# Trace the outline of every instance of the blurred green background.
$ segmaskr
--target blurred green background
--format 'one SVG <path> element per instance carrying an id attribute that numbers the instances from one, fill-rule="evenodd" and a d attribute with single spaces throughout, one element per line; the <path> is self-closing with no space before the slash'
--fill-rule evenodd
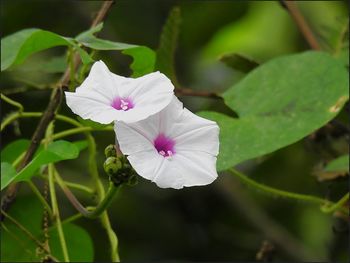
<path id="1" fill-rule="evenodd" d="M 254 261 L 264 241 L 270 241 L 274 246 L 272 261 L 335 261 L 348 262 L 348 222 L 338 217 L 321 213 L 317 206 L 267 196 L 243 185 L 235 178 L 227 174 L 220 174 L 217 180 L 210 186 L 187 188 L 181 190 L 161 189 L 140 177 L 138 186 L 123 188 L 109 210 L 112 223 L 120 242 L 120 257 L 126 261 L 138 261 L 143 260 L 166 261 Z M 290 16 L 278 1 L 193 1 L 117 0 L 109 15 L 99 36 L 106 39 L 157 48 L 162 27 L 172 7 L 180 6 L 182 19 L 176 55 L 176 70 L 178 79 L 182 86 L 193 89 L 221 92 L 240 80 L 245 75 L 228 67 L 218 59 L 225 53 L 242 53 L 261 63 L 283 54 L 300 52 L 309 49 Z M 279 188 L 300 193 L 311 194 L 336 200 L 347 190 L 347 177 L 320 183 L 314 175 L 314 170 L 325 162 L 348 151 L 348 134 L 333 134 L 325 127 L 317 136 L 311 137 L 264 157 L 241 164 L 240 168 L 258 181 Z M 29 1 L 9 0 L 1 2 L 1 38 L 24 28 L 35 27 L 51 31 L 64 36 L 75 36 L 88 28 L 101 3 L 97 1 Z M 55 56 L 64 55 L 65 48 L 55 48 L 33 56 L 21 66 L 1 74 L 1 92 L 22 103 L 27 111 L 41 111 L 46 108 L 50 92 L 49 87 L 59 79 L 61 73 L 46 73 L 40 66 Z M 345 1 L 298 1 L 298 5 L 325 50 L 331 52 L 337 44 L 337 37 L 348 22 L 348 6 Z M 98 221 L 79 219 L 76 223 L 86 228 L 93 238 L 95 250 L 95 261 L 109 261 L 108 242 L 104 232 Z M 57 166 L 64 178 L 87 185 L 91 184 L 87 169 L 87 153 L 83 152 L 77 160 L 65 162 Z M 126 76 L 131 74 L 129 67 L 132 59 L 116 51 L 105 51 L 97 53 L 94 58 L 104 60 L 112 72 Z M 20 137 L 31 138 L 38 120 L 22 119 L 1 133 L 3 146 Z M 180 97 L 186 106 L 194 112 L 204 109 L 211 109 L 233 115 L 220 100 L 206 98 Z M 104 148 L 115 141 L 113 132 L 95 132 L 101 176 L 105 176 L 102 169 Z M 60 208 L 64 218 L 76 213 L 64 196 L 60 195 Z M 93 200 L 84 194 L 77 194 L 84 204 L 91 204 Z M 2 103 L 2 117 L 11 112 L 12 107 Z M 61 113 L 73 116 L 68 107 L 62 102 Z M 337 118 L 337 123 L 347 120 L 345 109 Z M 19 197 L 30 195 L 30 190 L 23 186 Z M 67 129 L 62 123 L 57 123 L 56 131 Z M 70 140 L 83 139 L 83 136 L 74 136 Z M 274 241 L 277 235 L 281 242 Z"/>

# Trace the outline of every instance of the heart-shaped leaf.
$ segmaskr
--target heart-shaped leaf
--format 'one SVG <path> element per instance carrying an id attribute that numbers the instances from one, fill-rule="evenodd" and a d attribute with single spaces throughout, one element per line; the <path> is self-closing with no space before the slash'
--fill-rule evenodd
<path id="1" fill-rule="evenodd" d="M 252 71 L 242 80 L 223 94 L 225 103 L 239 115 L 238 119 L 214 112 L 201 112 L 201 116 L 218 122 L 220 129 L 220 153 L 218 159 L 218 170 L 224 170 L 243 161 L 269 153 L 295 142 L 301 139 L 324 125 L 336 116 L 348 98 L 348 73 L 341 63 L 326 53 L 318 52 L 305 52 L 305 53 L 281 57 L 271 60 Z"/>

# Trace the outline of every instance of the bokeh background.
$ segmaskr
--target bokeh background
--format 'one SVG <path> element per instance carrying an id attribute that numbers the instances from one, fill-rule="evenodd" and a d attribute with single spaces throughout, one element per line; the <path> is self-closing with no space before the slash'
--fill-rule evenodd
<path id="1" fill-rule="evenodd" d="M 161 189 L 154 184 L 141 178 L 135 187 L 124 187 L 109 210 L 113 227 L 119 237 L 121 258 L 126 261 L 254 261 L 264 242 L 274 244 L 271 261 L 295 261 L 303 258 L 308 261 L 330 261 L 348 262 L 348 222 L 339 217 L 321 213 L 318 206 L 276 198 L 247 187 L 231 175 L 222 173 L 210 186 L 187 188 L 181 190 Z M 171 9 L 175 6 L 180 6 L 182 19 L 176 55 L 176 74 L 182 86 L 193 89 L 221 92 L 238 82 L 245 75 L 228 67 L 219 59 L 223 54 L 234 52 L 242 53 L 261 63 L 280 55 L 299 52 L 309 49 L 290 16 L 278 1 L 193 1 L 117 0 L 109 15 L 99 36 L 110 40 L 147 46 L 157 50 L 162 27 Z M 257 181 L 286 190 L 325 197 L 335 200 L 341 197 L 347 189 L 347 177 L 328 182 L 319 182 L 314 173 L 323 163 L 348 151 L 348 135 L 343 133 L 331 133 L 332 127 L 327 127 L 301 141 L 261 158 L 243 163 L 238 167 Z M 64 36 L 75 36 L 88 28 L 101 3 L 97 1 L 31 1 L 8 0 L 1 2 L 1 38 L 24 28 L 35 27 L 48 30 Z M 42 69 L 52 57 L 64 54 L 65 48 L 55 48 L 33 56 L 22 65 L 1 75 L 1 92 L 22 103 L 27 111 L 41 111 L 46 108 L 52 86 L 62 74 L 58 72 L 48 73 Z M 336 38 L 348 21 L 348 6 L 345 1 L 298 1 L 298 5 L 325 50 L 332 51 L 336 44 Z M 86 228 L 93 238 L 96 261 L 109 261 L 108 241 L 102 228 L 96 220 L 80 219 L 75 222 Z M 57 165 L 64 178 L 87 185 L 91 184 L 87 169 L 87 153 L 83 152 L 78 159 Z M 112 72 L 127 76 L 131 74 L 129 67 L 132 59 L 116 51 L 104 51 L 96 54 L 95 58 L 104 60 Z M 31 138 L 38 120 L 22 119 L 2 132 L 2 146 L 20 137 Z M 180 97 L 186 106 L 194 112 L 204 109 L 211 109 L 233 115 L 220 100 L 208 98 Z M 101 176 L 105 176 L 102 167 L 104 160 L 103 149 L 115 140 L 113 132 L 94 132 L 98 147 L 98 161 Z M 68 217 L 76 212 L 61 194 L 60 207 L 63 217 Z M 346 123 L 348 113 L 344 109 L 337 118 L 338 123 Z M 92 198 L 78 193 L 79 198 L 86 204 L 92 204 Z M 2 103 L 2 117 L 11 111 L 12 107 Z M 63 103 L 59 112 L 73 116 L 68 107 Z M 24 185 L 20 192 L 20 196 L 32 195 Z M 57 122 L 56 131 L 62 130 L 68 127 Z M 72 136 L 71 140 L 83 139 L 83 136 Z M 282 242 L 275 242 L 276 235 Z"/>

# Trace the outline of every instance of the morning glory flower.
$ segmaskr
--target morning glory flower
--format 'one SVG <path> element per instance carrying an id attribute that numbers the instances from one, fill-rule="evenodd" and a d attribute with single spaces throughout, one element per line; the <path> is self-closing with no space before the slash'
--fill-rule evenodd
<path id="1" fill-rule="evenodd" d="M 160 188 L 172 188 L 179 189 L 183 187 L 206 185 L 211 183 L 217 178 L 216 161 L 219 149 L 219 127 L 215 122 L 199 117 L 183 107 L 182 103 L 173 95 L 173 99 L 167 107 L 160 112 L 136 123 L 115 122 L 115 128 L 118 142 L 122 153 L 127 156 L 130 163 L 137 173 L 141 176 L 156 183 Z"/>
<path id="2" fill-rule="evenodd" d="M 88 76 L 82 84 L 77 88 L 75 92 L 65 92 L 67 104 L 75 114 L 79 115 L 82 119 L 89 119 L 99 123 L 106 124 L 116 121 L 123 121 L 129 123 L 145 119 L 149 116 L 158 112 L 168 105 L 172 100 L 174 87 L 169 79 L 163 74 L 159 72 L 154 72 L 138 78 L 127 78 L 111 73 L 102 61 L 96 61 L 93 65 Z"/>

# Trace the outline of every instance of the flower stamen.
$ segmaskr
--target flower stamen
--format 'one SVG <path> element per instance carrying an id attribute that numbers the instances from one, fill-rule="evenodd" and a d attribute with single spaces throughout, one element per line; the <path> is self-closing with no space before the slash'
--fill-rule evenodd
<path id="1" fill-rule="evenodd" d="M 111 106 L 117 110 L 120 110 L 127 111 L 133 108 L 135 106 L 130 98 L 122 98 L 118 97 L 114 99 L 111 105 Z"/>
<path id="2" fill-rule="evenodd" d="M 172 139 L 168 137 L 163 134 L 159 134 L 154 141 L 154 146 L 160 155 L 167 159 L 171 159 L 175 153 L 174 147 L 175 145 L 175 141 Z"/>

